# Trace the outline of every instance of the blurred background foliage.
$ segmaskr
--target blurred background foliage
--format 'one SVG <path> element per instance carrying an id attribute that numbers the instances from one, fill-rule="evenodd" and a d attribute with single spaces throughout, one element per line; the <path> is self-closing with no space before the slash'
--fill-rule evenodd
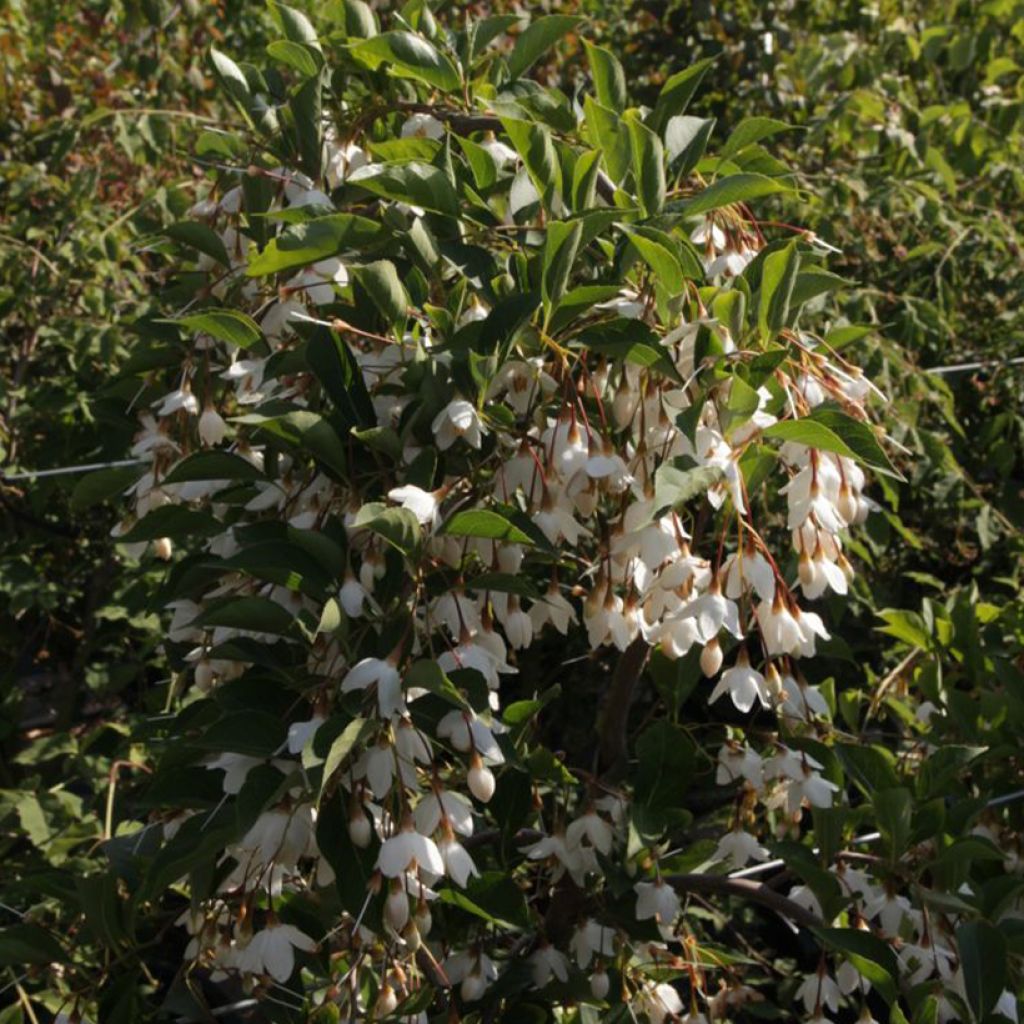
<path id="1" fill-rule="evenodd" d="M 691 114 L 713 119 L 718 140 L 746 116 L 770 116 L 794 125 L 755 157 L 796 167 L 802 193 L 784 214 L 840 250 L 829 266 L 851 282 L 835 306 L 843 321 L 872 328 L 849 332 L 860 363 L 892 399 L 889 428 L 906 450 L 903 482 L 877 481 L 882 510 L 852 546 L 861 564 L 855 602 L 828 609 L 846 643 L 821 662 L 850 706 L 870 693 L 879 719 L 903 715 L 899 695 L 909 685 L 946 704 L 955 737 L 1003 752 L 983 769 L 1020 778 L 1019 734 L 1024 725 L 1024 612 L 1019 598 L 1024 524 L 1024 364 L 1024 165 L 1024 1 L 837 0 L 622 3 L 582 0 L 556 9 L 587 16 L 586 30 L 536 73 L 572 83 L 586 74 L 582 34 L 621 54 L 636 101 L 651 102 L 669 73 L 711 58 Z M 181 217 L 204 170 L 191 156 L 196 129 L 229 114 L 217 105 L 205 54 L 212 43 L 240 58 L 263 53 L 269 24 L 262 5 L 244 0 L 127 2 L 9 0 L 0 13 L 0 727 L 0 902 L 29 914 L 0 909 L 0 987 L 16 997 L 0 1020 L 20 1020 L 34 966 L 54 960 L 53 932 L 69 940 L 66 989 L 86 993 L 98 982 L 106 1019 L 140 1020 L 146 998 L 161 999 L 162 932 L 118 918 L 102 843 L 147 762 L 144 746 L 133 746 L 132 721 L 157 711 L 161 634 L 151 598 L 164 574 L 162 562 L 125 571 L 108 537 L 119 511 L 83 476 L 24 477 L 26 471 L 122 459 L 131 442 L 122 411 L 132 398 L 118 373 L 133 366 L 132 321 L 155 313 L 171 246 L 159 229 Z M 467 5 L 440 4 L 438 16 L 457 22 Z M 581 673 L 580 688 L 605 683 Z"/>

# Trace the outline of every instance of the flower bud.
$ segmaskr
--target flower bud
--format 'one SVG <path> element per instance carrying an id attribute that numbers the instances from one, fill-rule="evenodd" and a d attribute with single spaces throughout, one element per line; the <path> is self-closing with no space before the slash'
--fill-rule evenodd
<path id="1" fill-rule="evenodd" d="M 401 933 L 401 937 L 405 943 L 409 952 L 414 953 L 419 949 L 422 944 L 421 936 L 414 921 L 409 921 Z"/>
<path id="2" fill-rule="evenodd" d="M 706 678 L 711 678 L 719 672 L 723 663 L 723 653 L 717 638 L 712 638 L 704 647 L 700 659 L 700 667 Z"/>
<path id="3" fill-rule="evenodd" d="M 608 975 L 604 968 L 600 967 L 591 975 L 590 982 L 590 986 L 591 992 L 595 999 L 601 1000 L 605 999 L 609 991 L 610 985 L 610 980 Z"/>
<path id="4" fill-rule="evenodd" d="M 423 936 L 428 935 L 432 928 L 432 916 L 428 904 L 425 899 L 421 898 L 417 904 L 414 915 L 414 923 L 420 935 Z"/>
<path id="5" fill-rule="evenodd" d="M 357 806 L 352 809 L 348 824 L 349 836 L 354 846 L 364 849 L 370 844 L 372 829 L 370 821 L 362 808 Z"/>
<path id="6" fill-rule="evenodd" d="M 173 544 L 170 538 L 166 537 L 163 537 L 153 540 L 153 552 L 156 557 L 167 562 L 172 557 L 173 551 Z"/>
<path id="7" fill-rule="evenodd" d="M 484 765 L 479 755 L 474 753 L 471 760 L 471 764 L 467 779 L 469 788 L 474 797 L 483 803 L 487 803 L 493 796 L 495 789 L 495 777 L 488 767 Z"/>
<path id="8" fill-rule="evenodd" d="M 480 999 L 486 990 L 486 981 L 478 970 L 475 970 L 466 976 L 461 985 L 460 990 L 460 994 L 463 1001 L 468 1002 L 472 1002 Z"/>
<path id="9" fill-rule="evenodd" d="M 408 897 L 404 890 L 404 883 L 398 879 L 392 883 L 390 891 L 385 903 L 385 920 L 394 931 L 401 933 L 408 921 L 410 914 Z"/>
<path id="10" fill-rule="evenodd" d="M 214 683 L 215 677 L 215 672 L 209 661 L 203 659 L 196 663 L 194 670 L 194 681 L 197 688 L 204 692 L 208 691 Z"/>
<path id="11" fill-rule="evenodd" d="M 374 1016 L 380 1018 L 390 1016 L 398 1006 L 398 998 L 393 988 L 389 982 L 385 982 L 381 988 L 374 1009 Z"/>

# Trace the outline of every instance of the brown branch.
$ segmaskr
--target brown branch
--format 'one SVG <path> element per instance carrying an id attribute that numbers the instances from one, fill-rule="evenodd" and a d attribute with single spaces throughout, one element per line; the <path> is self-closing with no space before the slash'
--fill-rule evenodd
<path id="1" fill-rule="evenodd" d="M 827 928 L 827 922 L 801 905 L 758 882 L 721 875 L 697 874 L 677 874 L 665 876 L 664 880 L 680 893 L 694 893 L 733 896 L 763 905 L 795 923 L 810 928 Z"/>
<path id="2" fill-rule="evenodd" d="M 610 781 L 621 778 L 625 773 L 628 762 L 628 747 L 627 743 L 629 711 L 634 699 L 636 686 L 648 659 L 650 648 L 643 636 L 639 634 L 620 656 L 613 672 L 612 683 L 605 701 L 600 729 L 599 762 L 603 771 L 603 780 Z"/>

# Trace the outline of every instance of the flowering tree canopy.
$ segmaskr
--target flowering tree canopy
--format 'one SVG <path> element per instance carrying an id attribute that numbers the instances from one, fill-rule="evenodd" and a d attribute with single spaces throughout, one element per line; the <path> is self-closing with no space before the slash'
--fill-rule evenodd
<path id="1" fill-rule="evenodd" d="M 937 692 L 913 697 L 883 744 L 869 728 L 882 694 L 841 690 L 814 662 L 822 651 L 841 657 L 843 605 L 855 572 L 858 528 L 878 507 L 864 489 L 897 473 L 875 414 L 884 396 L 844 351 L 864 330 L 827 318 L 823 296 L 845 286 L 812 228 L 758 218 L 759 206 L 795 189 L 788 171 L 762 144 L 786 125 L 751 117 L 708 152 L 713 123 L 687 113 L 706 64 L 672 75 L 652 109 L 630 107 L 627 78 L 612 52 L 588 44 L 589 76 L 572 96 L 530 78 L 531 67 L 578 22 L 566 16 L 485 18 L 445 28 L 419 3 L 381 25 L 363 3 L 335 4 L 321 35 L 298 11 L 274 5 L 280 33 L 262 70 L 214 50 L 211 65 L 238 118 L 198 139 L 199 195 L 163 245 L 181 260 L 165 283 L 166 317 L 138 323 L 135 456 L 145 460 L 116 533 L 126 555 L 170 562 L 163 591 L 172 682 L 147 742 L 160 753 L 146 791 L 151 826 L 110 840 L 111 853 L 129 860 L 138 904 L 165 908 L 185 933 L 181 998 L 223 1004 L 241 987 L 270 1019 L 506 1019 L 697 1021 L 759 1012 L 776 968 L 743 936 L 748 912 L 799 931 L 815 966 L 792 969 L 789 994 L 798 1014 L 816 1022 L 843 1011 L 968 1021 L 1016 1014 L 1005 932 L 992 923 L 1020 901 L 1016 838 L 995 809 L 1008 777 L 966 741 L 939 746 Z M 756 866 L 777 860 L 775 886 L 762 884 Z"/>

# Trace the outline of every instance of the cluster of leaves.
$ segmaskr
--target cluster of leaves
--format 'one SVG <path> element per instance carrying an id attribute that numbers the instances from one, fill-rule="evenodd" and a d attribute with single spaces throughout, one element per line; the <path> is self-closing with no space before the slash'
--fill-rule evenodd
<path id="1" fill-rule="evenodd" d="M 734 4 L 724 18 L 693 4 L 664 12 L 676 35 L 724 56 L 703 70 L 711 91 L 675 153 L 680 174 L 697 167 L 712 134 L 735 173 L 773 177 L 795 167 L 802 199 L 774 198 L 778 220 L 809 224 L 844 253 L 832 266 L 868 288 L 843 290 L 844 336 L 873 377 L 897 398 L 892 425 L 916 456 L 905 463 L 907 480 L 882 483 L 884 510 L 850 546 L 866 569 L 850 607 L 828 603 L 847 646 L 830 647 L 815 669 L 846 734 L 827 763 L 829 777 L 861 794 L 860 812 L 814 815 L 819 860 L 794 845 L 780 850 L 813 889 L 830 854 L 876 814 L 890 863 L 927 840 L 938 850 L 912 881 L 929 892 L 933 912 L 997 918 L 1014 891 L 991 865 L 992 849 L 963 834 L 992 815 L 984 803 L 1020 783 L 1019 732 L 1024 720 L 1023 621 L 1016 595 L 1019 580 L 1022 373 L 989 369 L 936 379 L 913 371 L 917 367 L 1018 355 L 1020 145 L 1019 12 L 1008 2 L 963 11 L 948 25 L 931 22 L 925 7 L 905 23 L 808 4 L 755 30 L 755 15 Z M 4 551 L 4 648 L 11 653 L 5 691 L 20 755 L 4 785 L 10 850 L 18 859 L 4 901 L 31 914 L 0 936 L 2 961 L 16 967 L 20 994 L 54 984 L 43 965 L 66 964 L 68 985 L 42 1001 L 55 1011 L 75 992 L 87 1008 L 101 989 L 104 1019 L 136 1019 L 160 1002 L 165 1013 L 200 1013 L 187 984 L 170 985 L 183 944 L 165 944 L 178 903 L 152 909 L 163 888 L 253 819 L 274 794 L 253 786 L 246 805 L 186 863 L 151 862 L 138 830 L 150 808 L 194 801 L 215 807 L 208 773 L 192 772 L 159 790 L 137 788 L 127 817 L 117 758 L 151 769 L 165 734 L 136 733 L 134 749 L 111 719 L 110 699 L 151 711 L 167 694 L 148 685 L 164 673 L 152 654 L 155 621 L 137 570 L 126 576 L 110 555 L 111 513 L 90 504 L 124 486 L 125 476 L 104 475 L 72 493 L 64 483 L 0 484 L 16 540 Z M 157 116 L 61 116 L 85 89 L 61 82 L 28 40 L 26 14 L 3 45 L 23 54 L 36 74 L 8 77 L 6 100 L 24 113 L 6 126 L 8 190 L 0 224 L 5 337 L 9 338 L 4 442 L 7 468 L 87 462 L 122 455 L 132 426 L 123 411 L 138 389 L 138 375 L 180 359 L 176 330 L 145 321 L 136 342 L 123 323 L 147 314 L 161 257 L 218 247 L 194 228 L 155 233 L 185 220 L 173 119 Z M 164 10 L 148 26 L 120 25 L 141 47 L 115 74 L 116 104 L 139 106 L 135 85 L 149 82 L 153 108 L 199 109 L 200 91 L 187 75 L 207 43 L 189 27 L 162 47 Z M 568 765 L 586 763 L 594 736 L 572 707 L 581 693 L 597 699 L 613 682 L 604 664 L 591 663 L 571 678 L 572 701 L 553 699 L 560 668 L 531 679 L 511 720 L 532 721 L 538 754 L 561 749 Z M 286 85 L 321 71 L 316 51 L 294 37 L 270 44 L 280 78 L 278 160 L 320 176 L 315 97 Z M 666 711 L 673 721 L 705 722 L 697 666 L 655 658 L 633 709 L 633 726 Z M 1006 950 L 1021 953 L 1021 933 L 978 921 L 965 925 L 980 957 L 967 994 L 980 1020 L 1006 985 Z M 260 424 L 288 452 L 303 451 L 330 471 L 348 466 L 347 442 L 293 411 Z M 642 748 L 638 792 L 692 815 L 703 795 L 664 794 L 659 780 L 693 770 L 687 753 L 652 732 Z M 415 274 L 401 285 L 383 269 L 360 276 L 348 321 L 367 331 L 424 287 Z M 664 23 L 647 33 L 641 16 L 624 21 L 626 73 L 636 100 L 650 80 L 651 107 L 665 77 L 658 65 Z M 193 709 L 187 723 L 204 748 L 267 754 L 282 740 L 265 716 L 261 735 L 250 719 L 209 724 Z M 343 239 L 315 237 L 301 227 L 261 250 L 259 274 L 290 270 L 338 250 Z M 748 911 L 737 912 L 746 940 L 786 964 L 812 971 L 819 944 L 791 941 Z M 440 177 L 395 172 L 376 192 L 446 216 L 455 212 Z M 328 549 L 290 550 L 292 562 L 242 566 L 267 580 L 304 566 L 303 590 L 322 593 L 338 570 Z M 495 883 L 460 905 L 469 916 L 525 926 L 519 903 Z M 30 747 L 22 743 L 36 710 L 24 697 L 52 666 L 62 706 Z M 250 152 L 244 132 L 207 134 L 195 150 L 202 161 L 232 164 Z M 514 116 L 565 132 L 564 113 L 524 83 Z M 223 59 L 216 66 L 228 91 L 262 131 L 247 79 Z M 278 628 L 251 603 L 210 618 L 208 625 Z M 687 253 L 637 239 L 655 275 L 684 266 Z M 552 308 L 567 283 L 554 245 L 540 277 Z M 582 47 L 576 65 L 539 51 L 538 77 L 587 74 Z M 160 298 L 163 312 L 192 299 L 196 281 L 177 278 Z M 195 520 L 154 524 L 138 540 L 212 529 Z M 206 320 L 188 326 L 238 343 L 250 326 Z M 268 38 L 256 19 L 229 51 L 257 55 Z M 490 171 L 468 138 L 460 156 L 481 191 Z M 709 910 L 715 955 L 734 942 L 729 921 Z M 603 104 L 615 110 L 618 77 L 600 78 L 600 56 L 592 72 Z M 913 718 L 909 693 L 942 709 L 925 731 Z M 537 778 L 565 785 L 562 760 L 530 761 Z M 397 438 L 372 432 L 361 443 L 391 459 Z M 109 36 L 76 37 L 105 68 Z M 598 138 L 606 163 L 636 159 L 608 138 Z M 966 900 L 952 894 L 969 875 L 993 883 Z M 806 128 L 761 147 L 775 128 L 768 116 Z M 352 5 L 338 5 L 334 32 L 352 32 Z M 891 735 L 909 728 L 918 741 L 894 756 Z M 343 368 L 332 398 L 344 410 L 351 382 Z M 409 543 L 382 517 L 375 527 L 398 548 Z M 413 75 L 446 89 L 444 64 Z M 468 277 L 479 272 L 472 252 L 451 252 Z M 510 796 L 509 835 L 527 818 Z M 392 50 L 378 55 L 397 68 L 417 62 Z M 509 135 L 527 163 L 545 158 Z M 488 370 L 468 360 L 464 371 L 473 382 Z M 933 1003 L 903 1001 L 926 1019 Z M 766 54 L 761 30 L 774 33 L 774 51 Z M 264 713 L 288 714 L 268 696 Z M 344 744 L 322 753 L 342 761 Z M 100 798 L 117 796 L 116 817 Z M 221 722 L 236 710 L 224 696 Z M 74 927 L 74 954 L 61 940 Z M 382 95 L 395 84 L 381 71 Z M 650 357 L 636 342 L 634 362 Z"/>

